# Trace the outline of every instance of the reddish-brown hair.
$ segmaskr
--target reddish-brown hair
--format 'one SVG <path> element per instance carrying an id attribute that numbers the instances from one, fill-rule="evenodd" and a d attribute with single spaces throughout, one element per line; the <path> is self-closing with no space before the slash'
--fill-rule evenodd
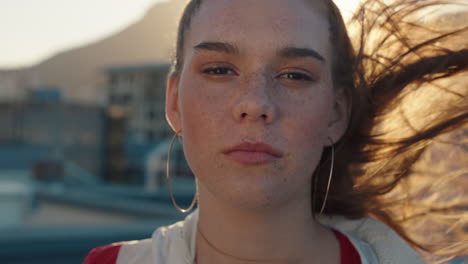
<path id="1" fill-rule="evenodd" d="M 335 145 L 335 161 L 333 179 L 324 214 L 340 215 L 350 218 L 373 216 L 383 221 L 389 225 L 412 244 L 433 252 L 447 255 L 460 253 L 459 247 L 445 252 L 436 247 L 431 247 L 413 239 L 405 231 L 402 223 L 391 210 L 397 200 L 386 199 L 387 194 L 411 174 L 413 164 L 419 159 L 430 142 L 440 135 L 460 127 L 465 124 L 468 117 L 467 89 L 455 93 L 454 107 L 443 109 L 435 119 L 422 128 L 398 137 L 389 137 L 383 127 L 386 120 L 395 114 L 393 110 L 410 94 L 427 84 L 468 71 L 468 52 L 466 41 L 459 46 L 452 48 L 450 40 L 467 33 L 467 27 L 446 31 L 437 30 L 414 22 L 414 18 L 425 8 L 443 3 L 437 1 L 425 0 L 399 0 L 388 6 L 379 0 L 365 1 L 357 11 L 350 26 L 354 32 L 353 43 L 349 37 L 347 29 L 338 9 L 331 0 L 323 0 L 327 7 L 330 35 L 330 42 L 333 47 L 332 73 L 335 89 L 343 89 L 352 105 L 348 129 L 343 137 Z M 186 33 L 190 28 L 192 20 L 203 0 L 191 0 L 186 7 L 180 21 L 175 56 L 171 76 L 177 78 L 183 65 L 183 49 Z M 312 199 L 313 212 L 317 212 L 323 203 L 328 177 L 331 149 L 327 147 L 313 176 Z M 423 37 L 419 42 L 410 34 L 418 34 Z"/>

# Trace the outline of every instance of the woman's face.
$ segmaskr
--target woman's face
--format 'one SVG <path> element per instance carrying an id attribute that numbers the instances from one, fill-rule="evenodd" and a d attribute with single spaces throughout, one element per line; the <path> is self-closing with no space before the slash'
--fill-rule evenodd
<path id="1" fill-rule="evenodd" d="M 323 147 L 340 138 L 346 127 L 346 105 L 333 89 L 330 70 L 331 54 L 327 19 L 322 4 L 288 0 L 205 0 L 195 15 L 187 33 L 183 53 L 183 63 L 179 78 L 169 79 L 166 110 L 168 118 L 174 130 L 181 131 L 186 158 L 199 182 L 202 197 L 211 196 L 237 207 L 248 208 L 275 207 L 297 200 L 310 202 L 311 177 L 320 159 Z"/>

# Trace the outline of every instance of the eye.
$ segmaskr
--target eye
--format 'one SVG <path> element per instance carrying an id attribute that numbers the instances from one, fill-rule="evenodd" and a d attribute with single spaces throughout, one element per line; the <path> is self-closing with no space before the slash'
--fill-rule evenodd
<path id="1" fill-rule="evenodd" d="M 304 81 L 308 82 L 316 80 L 315 79 L 309 75 L 304 73 L 298 72 L 289 72 L 281 74 L 277 77 L 284 79 L 296 81 Z"/>
<path id="2" fill-rule="evenodd" d="M 232 75 L 236 73 L 231 69 L 227 67 L 210 67 L 205 69 L 204 70 L 203 68 L 202 73 L 210 75 Z"/>

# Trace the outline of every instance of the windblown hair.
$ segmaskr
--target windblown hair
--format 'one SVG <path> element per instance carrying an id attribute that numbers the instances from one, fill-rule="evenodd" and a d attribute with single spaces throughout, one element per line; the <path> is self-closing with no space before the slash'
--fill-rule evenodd
<path id="1" fill-rule="evenodd" d="M 468 65 L 468 26 L 463 24 L 455 28 L 441 28 L 421 20 L 436 8 L 449 2 L 430 0 L 396 0 L 390 5 L 381 0 L 367 0 L 358 8 L 347 29 L 338 9 L 331 0 L 321 0 L 327 7 L 331 44 L 333 48 L 332 72 L 335 89 L 343 89 L 351 105 L 350 121 L 346 133 L 335 145 L 335 162 L 332 182 L 324 213 L 330 215 L 339 215 L 351 218 L 370 216 L 377 218 L 390 226 L 411 244 L 423 250 L 443 256 L 468 255 L 466 246 L 455 241 L 467 241 L 466 222 L 451 230 L 453 242 L 449 246 L 436 240 L 437 246 L 425 243 L 409 234 L 407 223 L 431 213 L 443 212 L 446 216 L 454 212 L 458 217 L 463 210 L 456 205 L 440 208 L 426 208 L 415 213 L 404 211 L 402 205 L 408 205 L 409 193 L 402 199 L 404 183 L 416 176 L 415 165 L 421 158 L 430 144 L 444 134 L 464 127 L 468 118 L 468 102 L 466 98 L 468 91 L 467 77 L 455 88 L 442 86 L 441 82 L 452 79 L 467 73 Z M 183 65 L 183 46 L 193 18 L 203 0 L 190 0 L 180 20 L 175 57 L 171 75 L 177 78 Z M 313 212 L 318 213 L 324 201 L 330 166 L 331 149 L 327 147 L 313 176 L 312 199 Z M 415 104 L 433 106 L 424 110 L 419 125 L 414 125 L 404 112 L 404 105 Z M 443 103 L 431 101 L 433 96 L 428 96 L 430 88 L 438 87 L 434 97 L 443 98 Z"/>
<path id="2" fill-rule="evenodd" d="M 433 206 L 422 209 L 423 203 L 413 198 L 413 204 L 409 203 L 412 193 L 399 187 L 411 182 L 413 188 L 433 179 L 426 175 L 410 182 L 417 174 L 415 166 L 432 143 L 444 134 L 465 127 L 468 118 L 467 75 L 458 86 L 446 81 L 468 71 L 468 23 L 444 28 L 421 19 L 448 2 L 425 0 L 395 0 L 390 6 L 378 0 L 364 2 L 356 12 L 348 27 L 352 34 L 354 48 L 351 52 L 345 37 L 341 36 L 342 25 L 334 7 L 330 4 L 330 20 L 332 40 L 340 56 L 335 59 L 334 78 L 347 90 L 352 103 L 352 112 L 347 132 L 337 145 L 334 179 L 326 213 L 357 217 L 371 215 L 385 222 L 413 245 L 425 251 L 447 256 L 468 254 L 468 248 L 461 241 L 467 241 L 466 222 L 463 217 L 467 204 L 444 206 Z M 448 234 L 440 241 L 431 241 L 426 238 L 410 235 L 418 230 L 407 227 L 427 219 L 429 212 L 432 218 L 441 212 L 447 224 L 452 224 L 451 239 Z M 318 198 L 316 206 L 322 202 L 327 178 L 326 169 L 316 173 L 319 183 L 315 192 Z M 423 113 L 417 116 L 417 110 L 408 111 L 408 104 L 418 104 Z M 441 223 L 423 221 L 427 226 Z M 432 102 L 431 96 L 440 97 L 439 101 Z M 340 58 L 347 55 L 347 59 L 342 63 Z M 439 174 L 439 180 L 448 175 Z M 328 160 L 326 151 L 323 160 Z M 423 108 L 424 103 L 431 107 Z M 458 222 L 458 229 L 453 227 Z"/>

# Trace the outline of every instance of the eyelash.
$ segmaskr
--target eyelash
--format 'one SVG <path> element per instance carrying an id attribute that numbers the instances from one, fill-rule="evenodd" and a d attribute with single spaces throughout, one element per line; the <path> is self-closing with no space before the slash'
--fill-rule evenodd
<path id="1" fill-rule="evenodd" d="M 286 79 L 296 81 L 311 82 L 315 80 L 315 79 L 308 75 L 304 73 L 296 72 L 288 72 L 281 74 L 277 77 L 283 78 L 281 77 L 285 75 Z"/>
<path id="2" fill-rule="evenodd" d="M 235 74 L 235 72 L 231 69 L 227 67 L 211 67 L 202 70 L 202 73 L 210 75 L 227 75 L 229 71 L 231 74 Z"/>
<path id="3" fill-rule="evenodd" d="M 293 71 L 289 72 L 283 73 L 277 76 L 279 78 L 284 78 L 288 80 L 304 82 L 312 82 L 316 79 L 307 74 L 299 72 L 291 72 Z M 235 71 L 228 67 L 212 67 L 201 70 L 203 74 L 219 76 L 236 74 Z"/>

